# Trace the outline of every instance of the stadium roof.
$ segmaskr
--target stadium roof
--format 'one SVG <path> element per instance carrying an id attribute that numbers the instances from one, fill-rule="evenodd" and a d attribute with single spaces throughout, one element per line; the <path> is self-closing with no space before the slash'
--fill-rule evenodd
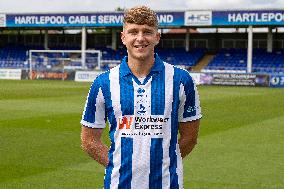
<path id="1" fill-rule="evenodd" d="M 220 11 L 202 10 L 176 11 L 157 11 L 157 15 L 160 27 L 164 28 L 177 27 L 240 27 L 252 25 L 255 26 L 284 26 L 284 10 L 266 9 L 261 10 L 224 10 Z M 111 12 L 76 13 L 38 13 L 4 14 L 0 14 L 0 27 L 35 27 L 33 28 L 42 27 L 122 27 L 123 12 L 119 11 L 113 11 Z"/>

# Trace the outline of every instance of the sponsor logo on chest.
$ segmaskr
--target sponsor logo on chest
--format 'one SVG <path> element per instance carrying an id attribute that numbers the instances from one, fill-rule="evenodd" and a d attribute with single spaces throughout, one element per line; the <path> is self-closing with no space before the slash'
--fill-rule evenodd
<path id="1" fill-rule="evenodd" d="M 169 122 L 170 118 L 164 118 L 166 117 L 160 115 L 140 116 L 133 116 L 129 115 L 131 116 L 125 116 L 118 118 L 118 129 L 122 136 L 162 136 L 163 134 L 163 127 Z"/>

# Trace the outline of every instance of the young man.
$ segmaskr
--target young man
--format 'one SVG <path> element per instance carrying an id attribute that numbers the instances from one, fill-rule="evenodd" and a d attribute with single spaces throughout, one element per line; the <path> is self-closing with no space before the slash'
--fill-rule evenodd
<path id="1" fill-rule="evenodd" d="M 197 141 L 199 122 L 201 115 L 199 99 L 196 87 L 188 72 L 164 62 L 154 52 L 154 48 L 158 43 L 160 39 L 156 14 L 145 6 L 131 8 L 125 12 L 123 30 L 121 34 L 121 39 L 128 52 L 128 56 L 123 59 L 120 65 L 98 76 L 93 83 L 89 92 L 82 117 L 82 131 L 81 136 L 83 149 L 95 160 L 106 167 L 104 189 L 174 189 L 183 188 L 183 172 L 182 159 L 191 152 Z M 112 143 L 109 149 L 100 139 L 107 119 L 109 123 L 109 136 Z M 181 137 L 178 139 L 178 132 Z"/>

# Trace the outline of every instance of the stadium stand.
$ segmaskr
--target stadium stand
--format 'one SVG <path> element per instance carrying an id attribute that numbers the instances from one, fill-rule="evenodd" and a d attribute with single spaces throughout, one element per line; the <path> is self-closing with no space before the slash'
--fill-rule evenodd
<path id="1" fill-rule="evenodd" d="M 211 62 L 205 67 L 205 70 L 246 70 L 246 66 L 247 66 L 246 62 L 247 62 L 246 52 L 245 50 L 247 49 L 221 49 L 215 56 Z"/>
<path id="2" fill-rule="evenodd" d="M 204 70 L 209 71 L 217 70 L 234 71 L 246 71 L 247 67 L 247 49 L 221 49 L 215 56 L 213 60 L 204 68 Z M 284 51 L 280 49 L 276 49 L 272 52 L 270 53 L 265 50 L 267 49 L 254 49 L 253 52 L 253 59 L 252 68 L 254 73 L 284 73 L 284 66 L 283 62 L 284 58 Z"/>
<path id="3" fill-rule="evenodd" d="M 247 68 L 247 49 L 241 48 L 232 48 L 228 49 L 222 49 L 217 53 L 213 59 L 204 69 L 206 71 L 212 71 L 217 70 L 226 71 L 241 71 L 245 72 Z M 266 49 L 262 49 L 258 48 L 253 50 L 253 60 L 252 71 L 255 73 L 284 73 L 284 49 L 276 49 L 271 53 L 267 52 Z M 189 69 L 197 64 L 200 59 L 206 54 L 207 50 L 208 49 L 200 48 L 193 49 L 188 52 L 181 48 L 158 48 L 156 51 L 163 60 L 172 64 L 185 67 Z M 34 49 L 43 50 L 43 46 L 13 46 L 9 45 L 0 49 L 0 68 L 14 68 L 27 69 L 29 68 L 28 55 L 28 49 Z M 109 62 L 120 62 L 121 58 L 126 55 L 126 50 L 122 48 L 116 50 L 106 47 L 98 47 L 97 50 L 101 50 L 102 54 L 102 60 L 107 63 L 102 65 L 102 70 L 107 70 L 113 67 Z M 47 66 L 52 67 L 58 65 L 59 61 L 56 58 L 57 54 L 49 54 L 50 58 L 46 64 L 45 60 L 41 57 L 36 58 L 36 63 L 35 67 L 38 69 L 45 69 Z M 92 54 L 88 54 L 86 61 L 86 65 L 88 69 L 95 69 L 95 63 L 92 58 Z M 67 47 L 53 47 L 50 49 L 61 49 L 76 50 L 80 47 Z M 69 66 L 80 66 L 80 60 L 76 61 L 72 61 Z"/>
<path id="4" fill-rule="evenodd" d="M 201 48 L 190 50 L 192 51 L 187 52 L 185 49 L 181 48 L 177 48 L 175 49 L 157 49 L 156 53 L 157 52 L 161 58 L 163 60 L 171 64 L 176 65 L 191 67 L 195 66 L 198 62 L 204 55 L 206 53 L 206 49 Z"/>
<path id="5" fill-rule="evenodd" d="M 27 49 L 23 47 L 7 46 L 1 49 L 0 50 L 0 68 L 27 68 L 29 67 L 28 63 L 27 59 L 28 61 Z"/>
<path id="6" fill-rule="evenodd" d="M 197 64 L 200 59 L 205 55 L 206 49 L 195 49 L 188 52 L 181 48 L 175 49 L 171 49 L 159 49 L 156 51 L 162 59 L 174 65 L 184 66 L 191 67 Z M 29 68 L 28 57 L 28 50 L 31 49 L 43 50 L 43 47 L 37 46 L 29 47 L 25 47 L 7 46 L 7 47 L 0 49 L 0 68 Z M 102 60 L 107 62 L 108 61 L 114 61 L 118 62 L 127 54 L 125 49 L 120 49 L 114 50 L 110 48 L 105 47 L 95 48 L 102 51 Z M 56 58 L 56 54 L 50 54 L 49 60 L 47 64 L 45 62 L 43 58 L 39 56 L 35 59 L 36 63 L 35 67 L 39 69 L 44 68 L 48 65 L 52 66 L 56 66 L 59 62 Z M 91 55 L 88 55 L 86 63 L 88 69 L 94 69 L 95 65 L 92 61 Z M 74 61 L 70 64 L 73 66 L 80 66 L 80 61 Z M 106 70 L 110 68 L 107 64 L 104 64 L 102 69 Z M 61 48 L 67 50 L 75 50 L 78 48 L 72 48 L 63 47 Z M 51 48 L 60 50 L 61 47 L 55 47 Z"/>
<path id="7" fill-rule="evenodd" d="M 266 73 L 284 73 L 284 53 L 283 49 L 275 49 L 273 52 L 269 53 L 264 49 L 255 49 L 253 56 L 253 72 Z"/>

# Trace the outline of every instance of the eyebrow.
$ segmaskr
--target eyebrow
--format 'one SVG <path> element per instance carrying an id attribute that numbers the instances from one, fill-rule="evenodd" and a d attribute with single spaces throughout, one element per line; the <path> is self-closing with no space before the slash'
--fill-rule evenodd
<path id="1" fill-rule="evenodd" d="M 147 29 L 147 27 L 144 31 L 151 32 L 155 32 L 151 29 Z"/>
<path id="2" fill-rule="evenodd" d="M 125 31 L 129 32 L 133 32 L 138 30 L 135 28 L 133 28 Z"/>
<path id="3" fill-rule="evenodd" d="M 144 32 L 155 32 L 151 29 L 145 28 L 141 30 Z M 130 32 L 135 32 L 139 30 L 136 28 L 132 28 L 128 30 L 125 31 Z"/>

